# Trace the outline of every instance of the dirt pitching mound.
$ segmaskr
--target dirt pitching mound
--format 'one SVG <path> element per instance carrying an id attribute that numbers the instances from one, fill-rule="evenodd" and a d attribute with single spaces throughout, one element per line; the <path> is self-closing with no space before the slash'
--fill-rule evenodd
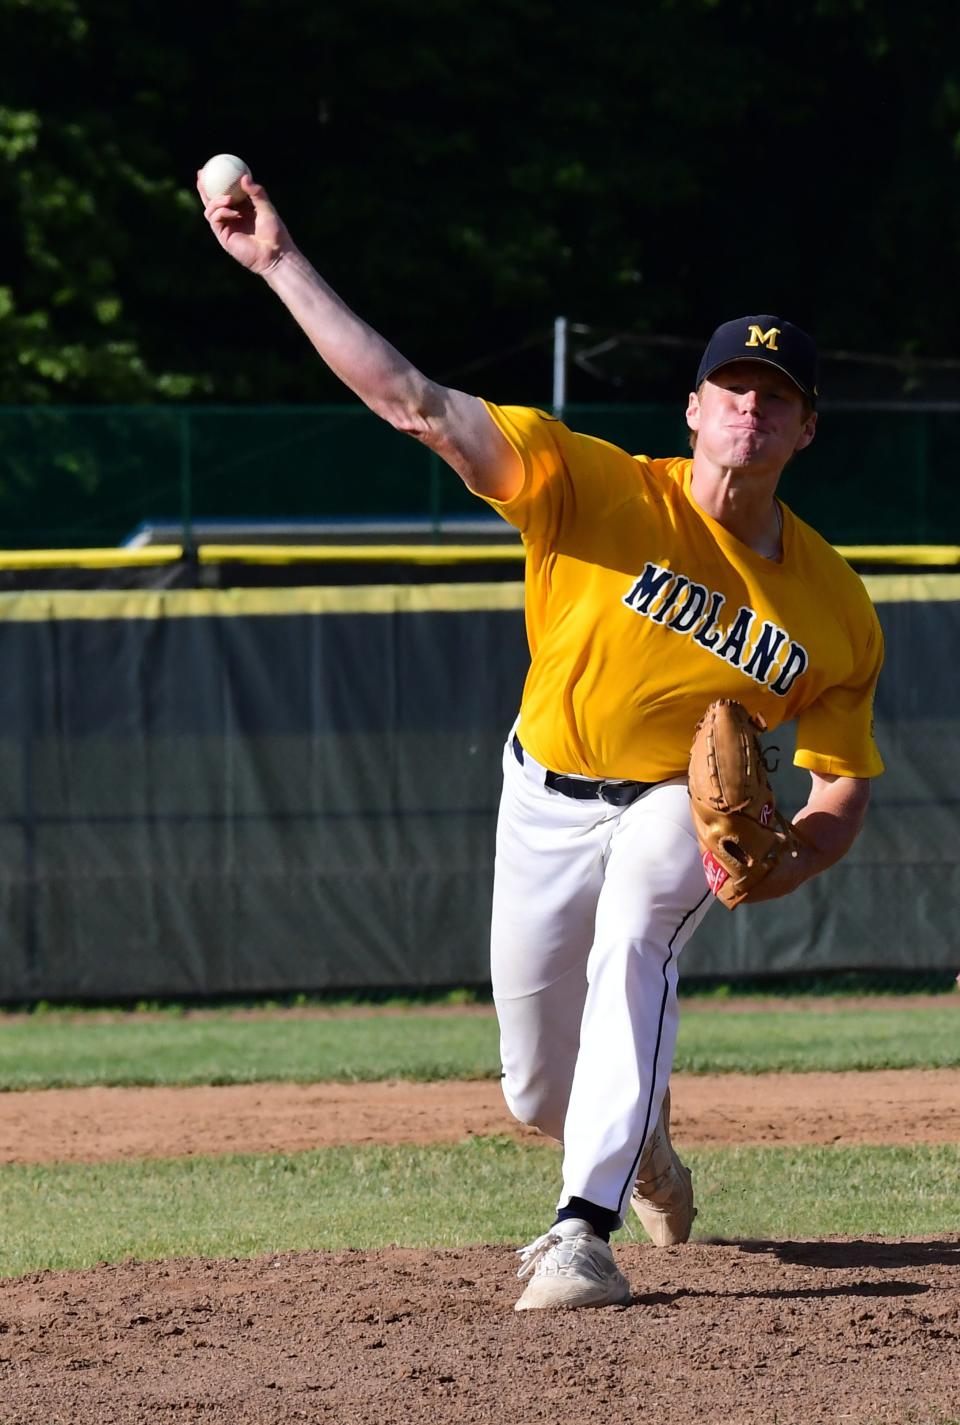
<path id="1" fill-rule="evenodd" d="M 31 1276 L 5 1285 L 0 1318 L 0 1375 L 3 1421 L 25 1425 L 85 1422 L 138 1425 L 147 1420 L 203 1421 L 207 1425 L 271 1425 L 294 1421 L 336 1422 L 340 1425 L 582 1424 L 591 1419 L 610 1425 L 660 1419 L 675 1425 L 769 1425 L 773 1422 L 931 1422 L 955 1418 L 960 1374 L 960 1240 L 870 1241 L 701 1244 L 667 1250 L 636 1246 L 617 1249 L 636 1296 L 632 1306 L 595 1311 L 515 1314 L 515 1256 L 508 1248 L 289 1255 L 246 1262 L 180 1261 Z"/>

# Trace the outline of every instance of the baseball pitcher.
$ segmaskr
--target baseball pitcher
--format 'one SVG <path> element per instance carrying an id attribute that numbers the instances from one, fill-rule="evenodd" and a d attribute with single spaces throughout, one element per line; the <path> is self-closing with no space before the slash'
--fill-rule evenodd
<path id="1" fill-rule="evenodd" d="M 505 741 L 492 918 L 492 980 L 500 1027 L 504 1095 L 514 1116 L 563 1141 L 562 1191 L 549 1229 L 521 1252 L 519 1310 L 626 1303 L 631 1293 L 608 1244 L 631 1203 L 655 1243 L 685 1242 L 695 1214 L 690 1175 L 670 1143 L 668 1086 L 676 1038 L 678 956 L 717 897 L 728 906 L 782 896 L 842 858 L 861 829 L 872 777 L 883 769 L 872 735 L 871 704 L 883 654 L 879 623 L 860 580 L 835 551 L 776 496 L 785 465 L 815 439 L 818 361 L 811 337 L 775 315 L 753 314 L 721 325 L 706 348 L 685 407 L 693 455 L 651 460 L 575 432 L 542 410 L 498 406 L 430 381 L 348 308 L 297 249 L 262 187 L 245 175 L 242 199 L 200 190 L 208 222 L 223 249 L 275 291 L 326 363 L 375 413 L 440 454 L 471 490 L 520 531 L 526 551 L 525 601 L 530 663 L 517 718 Z M 779 815 L 758 762 L 757 732 L 794 718 L 797 724 L 797 761 L 810 775 L 809 798 L 790 826 Z"/>

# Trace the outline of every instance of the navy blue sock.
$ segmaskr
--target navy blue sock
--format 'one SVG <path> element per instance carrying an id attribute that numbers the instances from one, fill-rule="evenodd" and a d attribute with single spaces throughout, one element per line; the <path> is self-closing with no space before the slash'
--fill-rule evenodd
<path id="1" fill-rule="evenodd" d="M 616 1212 L 597 1205 L 579 1197 L 573 1196 L 568 1201 L 566 1205 L 557 1211 L 556 1222 L 577 1218 L 587 1221 L 602 1240 L 609 1242 L 610 1234 L 621 1226 L 620 1219 Z"/>

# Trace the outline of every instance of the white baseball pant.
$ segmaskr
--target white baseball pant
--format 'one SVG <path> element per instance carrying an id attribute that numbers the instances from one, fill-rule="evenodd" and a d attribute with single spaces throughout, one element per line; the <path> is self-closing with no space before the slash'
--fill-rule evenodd
<path id="1" fill-rule="evenodd" d="M 500 1029 L 504 1097 L 513 1115 L 564 1143 L 562 1207 L 574 1195 L 624 1216 L 644 1143 L 655 1125 L 672 1067 L 678 1021 L 677 988 L 679 953 L 714 901 L 707 889 L 683 778 L 659 784 L 622 809 L 598 800 L 577 800 L 544 785 L 545 770 L 524 749 L 522 766 L 515 753 L 512 732 L 504 751 L 504 782 L 497 833 L 491 941 L 492 984 Z"/>

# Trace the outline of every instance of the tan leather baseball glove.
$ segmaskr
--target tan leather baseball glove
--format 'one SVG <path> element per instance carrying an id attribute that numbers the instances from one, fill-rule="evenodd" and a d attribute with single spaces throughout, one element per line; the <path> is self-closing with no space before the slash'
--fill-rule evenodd
<path id="1" fill-rule="evenodd" d="M 763 757 L 759 736 L 767 727 L 761 716 L 752 717 L 738 701 L 723 699 L 711 703 L 696 728 L 689 761 L 688 786 L 694 823 L 708 885 L 716 897 L 730 910 L 741 904 L 784 855 L 797 855 L 801 840 L 793 826 L 778 812 Z"/>

